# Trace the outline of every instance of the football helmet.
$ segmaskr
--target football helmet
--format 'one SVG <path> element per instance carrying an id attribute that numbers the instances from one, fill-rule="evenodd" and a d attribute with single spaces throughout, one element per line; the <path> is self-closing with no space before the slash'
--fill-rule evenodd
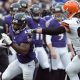
<path id="1" fill-rule="evenodd" d="M 25 12 L 28 7 L 28 1 L 26 0 L 20 0 L 19 3 L 21 6 L 21 11 Z"/>
<path id="2" fill-rule="evenodd" d="M 55 6 L 52 11 L 53 16 L 59 21 L 61 21 L 65 19 L 66 17 L 63 12 L 62 7 L 64 4 L 65 3 L 60 2 L 58 3 L 56 3 Z"/>
<path id="3" fill-rule="evenodd" d="M 13 3 L 12 5 L 11 3 L 10 10 L 10 14 L 12 15 L 16 14 L 15 13 L 20 11 L 21 7 L 19 3 Z"/>
<path id="4" fill-rule="evenodd" d="M 40 18 L 41 16 L 41 8 L 36 4 L 34 4 L 34 6 L 33 4 L 30 10 L 30 11 L 32 18 L 36 20 Z"/>
<path id="5" fill-rule="evenodd" d="M 27 22 L 26 18 L 26 14 L 22 12 L 15 14 L 12 22 L 12 28 L 15 33 L 19 33 L 26 28 Z"/>
<path id="6" fill-rule="evenodd" d="M 51 10 L 50 11 L 51 7 L 51 6 L 44 3 L 42 3 L 42 17 L 44 17 L 48 15 L 52 15 Z"/>
<path id="7" fill-rule="evenodd" d="M 61 12 L 62 14 L 63 10 L 62 12 L 62 7 L 64 3 L 60 2 L 58 3 L 56 3 L 54 12 L 52 13 Z"/>
<path id="8" fill-rule="evenodd" d="M 64 3 L 63 8 L 63 10 L 67 12 L 68 17 L 70 17 L 79 11 L 79 5 L 77 1 L 66 1 L 68 2 Z"/>

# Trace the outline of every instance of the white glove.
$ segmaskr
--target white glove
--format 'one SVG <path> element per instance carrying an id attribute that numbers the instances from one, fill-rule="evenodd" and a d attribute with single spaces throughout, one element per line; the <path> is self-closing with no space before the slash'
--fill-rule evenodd
<path id="1" fill-rule="evenodd" d="M 30 29 L 26 31 L 28 32 L 28 34 L 36 33 L 36 29 Z"/>
<path id="2" fill-rule="evenodd" d="M 27 31 L 28 34 L 32 34 L 32 29 L 30 29 L 28 30 Z"/>
<path id="3" fill-rule="evenodd" d="M 6 45 L 6 43 L 3 43 L 3 40 L 5 39 L 1 39 L 0 42 L 0 47 L 7 48 Z"/>
<path id="4" fill-rule="evenodd" d="M 3 39 L 4 39 L 4 42 L 2 42 L 8 44 L 6 45 L 11 45 L 12 43 L 11 39 L 10 38 L 7 34 L 3 33 L 1 34 Z"/>

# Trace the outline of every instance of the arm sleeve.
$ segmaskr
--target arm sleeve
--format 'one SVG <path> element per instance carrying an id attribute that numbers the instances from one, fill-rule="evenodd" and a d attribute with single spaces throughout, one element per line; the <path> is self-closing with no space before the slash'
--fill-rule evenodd
<path id="1" fill-rule="evenodd" d="M 42 29 L 42 34 L 52 35 L 56 35 L 61 34 L 66 32 L 66 31 L 64 27 L 60 27 L 56 28 L 50 27 L 52 28 L 46 28 Z"/>
<path id="2" fill-rule="evenodd" d="M 51 40 L 52 36 L 50 35 L 46 35 L 46 41 L 47 45 L 52 43 Z"/>

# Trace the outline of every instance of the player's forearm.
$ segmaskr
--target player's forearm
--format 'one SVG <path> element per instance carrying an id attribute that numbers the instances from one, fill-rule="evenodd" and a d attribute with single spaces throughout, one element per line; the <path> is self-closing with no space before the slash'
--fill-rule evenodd
<path id="1" fill-rule="evenodd" d="M 74 50 L 72 46 L 72 44 L 68 44 L 68 47 L 70 52 L 74 52 Z"/>
<path id="2" fill-rule="evenodd" d="M 50 51 L 50 53 L 53 49 L 52 44 L 47 44 L 48 47 Z"/>
<path id="3" fill-rule="evenodd" d="M 61 34 L 66 32 L 66 31 L 64 27 L 52 28 L 54 27 L 50 28 L 46 28 L 42 29 L 37 29 L 36 32 L 39 33 L 50 35 L 56 35 Z"/>
<path id="4" fill-rule="evenodd" d="M 64 27 L 59 27 L 55 29 L 53 28 L 46 28 L 42 29 L 42 34 L 55 35 L 62 34 L 60 33 L 65 33 L 66 31 Z"/>

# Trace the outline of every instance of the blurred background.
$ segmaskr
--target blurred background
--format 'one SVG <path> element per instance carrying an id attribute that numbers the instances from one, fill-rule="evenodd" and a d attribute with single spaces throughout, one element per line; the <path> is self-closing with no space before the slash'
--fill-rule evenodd
<path id="1" fill-rule="evenodd" d="M 9 9 L 11 4 L 19 1 L 20 0 L 0 0 L 0 14 L 1 12 L 4 16 L 5 15 L 9 14 Z M 42 2 L 46 2 L 44 3 L 48 4 L 46 3 L 51 4 L 53 3 L 53 5 L 56 1 L 58 3 L 59 2 L 63 2 L 63 3 L 69 0 L 25 0 L 28 1 L 28 4 L 31 5 L 37 2 L 37 1 Z M 76 1 L 80 1 L 80 0 L 74 0 Z"/>

